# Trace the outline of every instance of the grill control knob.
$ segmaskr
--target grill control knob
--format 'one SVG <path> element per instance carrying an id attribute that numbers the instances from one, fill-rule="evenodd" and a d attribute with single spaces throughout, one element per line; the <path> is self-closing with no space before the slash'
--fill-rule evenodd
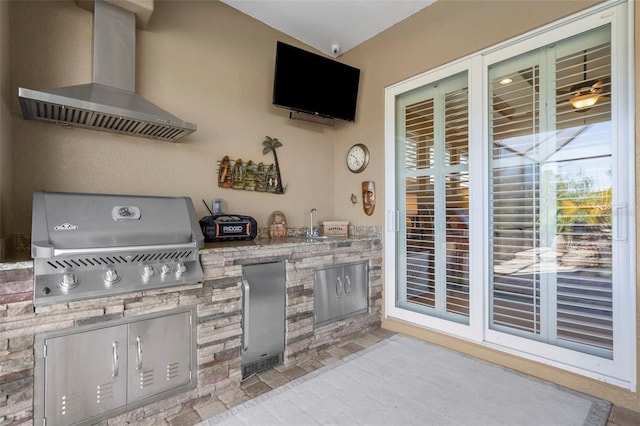
<path id="1" fill-rule="evenodd" d="M 146 265 L 143 267 L 142 274 L 143 278 L 147 279 L 155 275 L 155 270 L 152 265 Z"/>
<path id="2" fill-rule="evenodd" d="M 171 269 L 169 265 L 165 264 L 164 263 L 161 267 L 161 274 L 164 275 L 165 275 L 169 273 Z"/>
<path id="3" fill-rule="evenodd" d="M 108 284 L 112 284 L 117 282 L 120 280 L 120 276 L 116 269 L 111 268 L 106 271 L 104 275 L 104 281 Z"/>
<path id="4" fill-rule="evenodd" d="M 186 265 L 182 262 L 178 262 L 175 268 L 175 272 L 177 276 L 180 276 L 186 273 L 187 269 Z"/>
<path id="5" fill-rule="evenodd" d="M 71 272 L 65 272 L 59 284 L 60 286 L 63 290 L 67 290 L 76 287 L 78 284 L 78 280 L 76 276 Z"/>

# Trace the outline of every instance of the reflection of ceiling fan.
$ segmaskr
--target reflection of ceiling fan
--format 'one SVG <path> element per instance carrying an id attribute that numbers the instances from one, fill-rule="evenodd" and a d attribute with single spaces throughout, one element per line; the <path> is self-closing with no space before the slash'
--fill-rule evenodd
<path id="1" fill-rule="evenodd" d="M 587 110 L 598 102 L 609 98 L 602 95 L 605 93 L 605 86 L 609 84 L 608 79 L 601 79 L 599 80 L 585 81 L 572 86 L 569 91 L 574 94 L 569 100 L 569 102 L 574 109 L 578 112 L 586 111 Z"/>
<path id="2" fill-rule="evenodd" d="M 556 90 L 557 111 L 563 113 L 575 112 L 582 113 L 590 110 L 594 105 L 610 100 L 610 90 L 611 79 L 609 74 L 609 67 L 606 61 L 606 56 L 599 56 L 588 62 L 587 52 L 583 50 L 582 61 L 577 63 L 563 64 L 561 73 L 563 77 L 557 77 Z M 526 83 L 538 93 L 539 87 L 538 77 L 531 68 L 526 68 L 506 77 L 510 77 L 508 84 L 519 84 L 519 87 L 493 95 L 492 100 L 493 112 L 511 122 L 531 119 L 532 115 L 531 108 L 527 111 L 524 104 L 514 105 L 518 98 L 517 92 L 522 89 L 522 85 Z M 582 64 L 582 73 L 575 69 Z M 582 81 L 575 82 L 582 77 Z M 589 63 L 592 69 L 588 70 Z"/>
<path id="3" fill-rule="evenodd" d="M 569 99 L 569 103 L 576 112 L 585 112 L 587 111 L 598 102 L 602 100 L 608 100 L 609 98 L 603 95 L 610 93 L 608 87 L 610 83 L 610 77 L 606 77 L 587 80 L 587 52 L 584 50 L 583 59 L 583 81 L 573 85 L 569 88 L 568 92 L 574 95 Z"/>

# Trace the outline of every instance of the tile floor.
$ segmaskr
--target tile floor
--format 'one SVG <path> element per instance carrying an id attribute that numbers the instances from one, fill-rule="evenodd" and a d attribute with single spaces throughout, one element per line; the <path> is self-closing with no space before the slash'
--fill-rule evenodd
<path id="1" fill-rule="evenodd" d="M 165 424 L 169 426 L 191 426 L 203 420 L 216 415 L 228 409 L 298 378 L 306 374 L 370 346 L 392 335 L 390 331 L 379 329 L 365 335 L 352 341 L 345 342 L 338 346 L 333 346 L 319 353 L 316 358 L 304 362 L 297 366 L 290 367 L 278 366 L 260 373 L 244 381 L 240 387 L 221 392 L 219 395 L 199 401 L 189 408 L 185 408 L 179 413 L 167 419 Z M 635 426 L 640 425 L 640 413 L 622 407 L 612 406 L 608 421 L 607 426 Z"/>

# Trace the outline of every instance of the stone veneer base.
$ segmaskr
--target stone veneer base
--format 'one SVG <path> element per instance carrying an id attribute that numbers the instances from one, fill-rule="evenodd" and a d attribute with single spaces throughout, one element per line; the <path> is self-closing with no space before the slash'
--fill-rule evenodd
<path id="1" fill-rule="evenodd" d="M 33 271 L 29 261 L 13 265 L 5 264 L 0 270 L 0 404 L 0 424 L 33 424 L 33 406 L 34 336 L 39 333 L 168 310 L 176 307 L 196 305 L 197 311 L 197 389 L 127 412 L 102 423 L 106 424 L 130 422 L 152 424 L 213 395 L 241 385 L 242 298 L 241 277 L 243 264 L 280 260 L 286 261 L 286 325 L 284 365 L 295 365 L 313 357 L 327 347 L 379 328 L 381 323 L 382 295 L 382 245 L 379 237 L 362 236 L 343 240 L 308 243 L 294 237 L 278 241 L 258 240 L 244 244 L 218 243 L 205 247 L 201 252 L 204 282 L 186 286 L 131 293 L 124 295 L 58 304 L 35 309 L 32 303 Z M 369 267 L 368 312 L 314 329 L 313 318 L 314 295 L 313 273 L 318 267 L 366 260 Z"/>

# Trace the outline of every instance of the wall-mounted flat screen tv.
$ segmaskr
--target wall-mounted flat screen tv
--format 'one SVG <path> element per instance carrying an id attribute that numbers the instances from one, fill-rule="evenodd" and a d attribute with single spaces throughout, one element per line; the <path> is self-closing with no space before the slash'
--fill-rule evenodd
<path id="1" fill-rule="evenodd" d="M 273 98 L 274 105 L 297 111 L 316 115 L 328 118 L 334 118 L 353 122 L 355 118 L 360 70 L 333 60 L 278 41 L 276 53 Z"/>

